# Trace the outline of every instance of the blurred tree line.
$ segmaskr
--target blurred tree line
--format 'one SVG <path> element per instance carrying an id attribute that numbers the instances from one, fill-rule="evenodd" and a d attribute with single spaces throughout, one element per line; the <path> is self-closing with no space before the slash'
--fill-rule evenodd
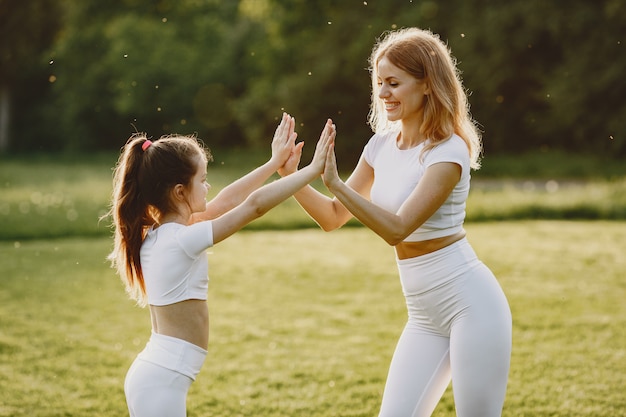
<path id="1" fill-rule="evenodd" d="M 498 1 L 494 0 L 348 0 L 111 0 L 0 0 L 0 149 L 7 152 L 118 149 L 135 130 L 156 137 L 170 133 L 195 133 L 211 147 L 267 146 L 283 109 L 296 117 L 300 139 L 306 139 L 310 153 L 326 118 L 332 117 L 338 128 L 337 151 L 341 160 L 353 164 L 371 133 L 366 121 L 369 108 L 370 86 L 367 60 L 375 40 L 386 30 L 410 26 L 432 29 L 449 44 L 463 74 L 465 86 L 471 94 L 472 113 L 482 126 L 486 152 L 516 152 L 555 149 L 618 157 L 626 156 L 626 3 L 622 0 L 574 0 L 566 3 L 541 0 Z"/>

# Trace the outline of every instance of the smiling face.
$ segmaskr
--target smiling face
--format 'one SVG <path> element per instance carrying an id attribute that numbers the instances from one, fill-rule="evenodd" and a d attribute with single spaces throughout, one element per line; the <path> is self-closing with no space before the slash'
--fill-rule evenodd
<path id="1" fill-rule="evenodd" d="M 378 62 L 377 66 L 378 96 L 384 103 L 388 121 L 402 121 L 403 123 L 412 120 L 420 121 L 426 96 L 430 93 L 429 88 L 424 80 L 420 80 L 391 63 L 387 57 L 383 56 Z"/>

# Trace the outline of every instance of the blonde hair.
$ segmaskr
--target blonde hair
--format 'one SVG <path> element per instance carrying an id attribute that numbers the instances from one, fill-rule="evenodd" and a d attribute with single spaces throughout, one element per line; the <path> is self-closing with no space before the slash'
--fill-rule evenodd
<path id="1" fill-rule="evenodd" d="M 159 222 L 161 217 L 176 210 L 171 199 L 171 190 L 178 184 L 189 185 L 197 170 L 197 157 L 202 157 L 206 162 L 212 158 L 209 152 L 194 136 L 166 136 L 154 142 L 149 141 L 144 134 L 136 134 L 131 137 L 123 148 L 114 171 L 112 200 L 109 215 L 113 217 L 114 235 L 114 248 L 108 258 L 124 282 L 128 295 L 143 307 L 147 303 L 144 279 L 140 261 L 140 249 L 149 227 Z"/>
<path id="2" fill-rule="evenodd" d="M 372 92 L 370 109 L 368 120 L 373 131 L 379 133 L 396 128 L 398 122 L 387 121 L 383 100 L 378 97 L 379 89 L 377 67 L 380 60 L 385 56 L 392 64 L 420 80 L 424 80 L 430 88 L 431 92 L 425 99 L 421 132 L 429 141 L 423 150 L 426 151 L 451 137 L 455 133 L 466 142 L 470 155 L 470 166 L 475 169 L 480 168 L 480 158 L 482 147 L 480 132 L 471 116 L 466 93 L 462 84 L 460 73 L 448 47 L 440 40 L 439 36 L 429 31 L 416 28 L 408 28 L 384 33 L 374 46 L 369 61 L 372 83 Z"/>

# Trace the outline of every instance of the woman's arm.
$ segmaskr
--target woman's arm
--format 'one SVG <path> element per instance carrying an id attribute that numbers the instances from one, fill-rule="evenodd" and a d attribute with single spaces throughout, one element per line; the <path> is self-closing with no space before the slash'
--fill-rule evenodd
<path id="1" fill-rule="evenodd" d="M 219 217 L 213 220 L 213 240 L 214 244 L 223 240 L 254 220 L 260 217 L 315 179 L 323 172 L 327 153 L 335 137 L 334 126 L 323 134 L 317 144 L 314 156 L 309 165 L 293 174 L 263 186 L 250 194 L 241 204 Z"/>
<path id="2" fill-rule="evenodd" d="M 315 222 L 325 231 L 331 231 L 341 227 L 353 216 L 336 198 L 331 198 L 321 193 L 311 186 L 309 184 L 294 194 L 295 198 L 300 205 Z M 365 198 L 369 198 L 369 192 L 374 179 L 373 170 L 362 157 L 355 169 L 346 182 L 346 185 L 357 193 Z M 296 172 L 297 168 L 302 152 L 302 143 L 296 145 L 288 160 L 278 171 L 280 175 L 284 176 Z M 329 129 L 334 129 L 333 121 L 329 119 L 324 128 L 322 135 Z"/>
<path id="3" fill-rule="evenodd" d="M 360 221 L 381 237 L 389 244 L 393 246 L 397 245 L 435 213 L 438 208 L 443 204 L 461 177 L 461 165 L 449 162 L 436 163 L 427 168 L 424 175 L 414 190 L 396 213 L 389 212 L 364 198 L 345 183 L 338 176 L 334 151 L 332 146 L 328 154 L 323 179 L 327 187 L 344 206 Z"/>
<path id="4" fill-rule="evenodd" d="M 321 193 L 309 185 L 293 195 L 300 205 L 315 222 L 325 231 L 331 231 L 340 228 L 352 218 L 353 214 L 336 198 L 331 198 Z M 369 199 L 369 193 L 373 179 L 373 170 L 362 158 L 344 185 L 348 187 L 357 195 L 366 200 Z"/>
<path id="5" fill-rule="evenodd" d="M 194 214 L 192 217 L 192 222 L 213 219 L 225 213 L 238 205 L 255 190 L 262 186 L 265 182 L 279 167 L 283 165 L 288 158 L 294 147 L 297 134 L 294 130 L 295 126 L 295 120 L 284 112 L 282 119 L 275 132 L 271 147 L 272 147 L 272 156 L 267 162 L 227 186 L 223 189 L 212 199 L 207 203 L 205 212 Z"/>

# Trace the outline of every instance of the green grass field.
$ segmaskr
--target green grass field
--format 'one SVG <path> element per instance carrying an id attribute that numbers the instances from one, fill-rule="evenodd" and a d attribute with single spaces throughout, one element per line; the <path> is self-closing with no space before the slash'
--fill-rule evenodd
<path id="1" fill-rule="evenodd" d="M 210 288 L 211 333 L 208 359 L 189 396 L 189 416 L 376 416 L 389 362 L 406 317 L 392 250 L 365 228 L 350 227 L 328 234 L 319 231 L 291 199 L 210 251 Z M 514 351 L 504 416 L 626 416 L 626 281 L 626 182 L 621 161 L 605 164 L 580 157 L 541 155 L 528 158 L 486 159 L 484 169 L 476 175 L 468 205 L 468 236 L 481 258 L 494 270 L 509 298 L 514 317 Z M 1 157 L 0 163 L 0 417 L 127 416 L 122 385 L 127 368 L 150 335 L 149 313 L 126 299 L 122 284 L 104 259 L 112 245 L 107 221 L 97 221 L 107 208 L 115 155 L 63 156 Z M 259 153 L 215 153 L 216 160 L 208 170 L 214 193 L 264 159 Z M 452 395 L 448 390 L 434 416 L 454 416 Z"/>
<path id="2" fill-rule="evenodd" d="M 390 357 L 406 316 L 391 249 L 364 228 L 349 228 L 328 234 L 315 230 L 241 232 L 210 250 L 210 297 L 211 324 L 209 356 L 189 396 L 189 416 L 376 416 Z M 514 344 L 511 373 L 503 416 L 620 416 L 626 414 L 626 285 L 623 278 L 626 270 L 626 222 L 523 221 L 468 224 L 469 238 L 481 258 L 495 271 L 509 299 L 514 317 Z M 104 260 L 112 242 L 106 238 L 70 238 L 50 240 L 8 241 L 0 242 L 0 417 L 117 416 L 126 415 L 122 385 L 125 371 L 150 334 L 148 311 L 136 307 L 125 296 L 122 285 Z M 454 416 L 452 397 L 448 390 L 434 416 Z"/>

